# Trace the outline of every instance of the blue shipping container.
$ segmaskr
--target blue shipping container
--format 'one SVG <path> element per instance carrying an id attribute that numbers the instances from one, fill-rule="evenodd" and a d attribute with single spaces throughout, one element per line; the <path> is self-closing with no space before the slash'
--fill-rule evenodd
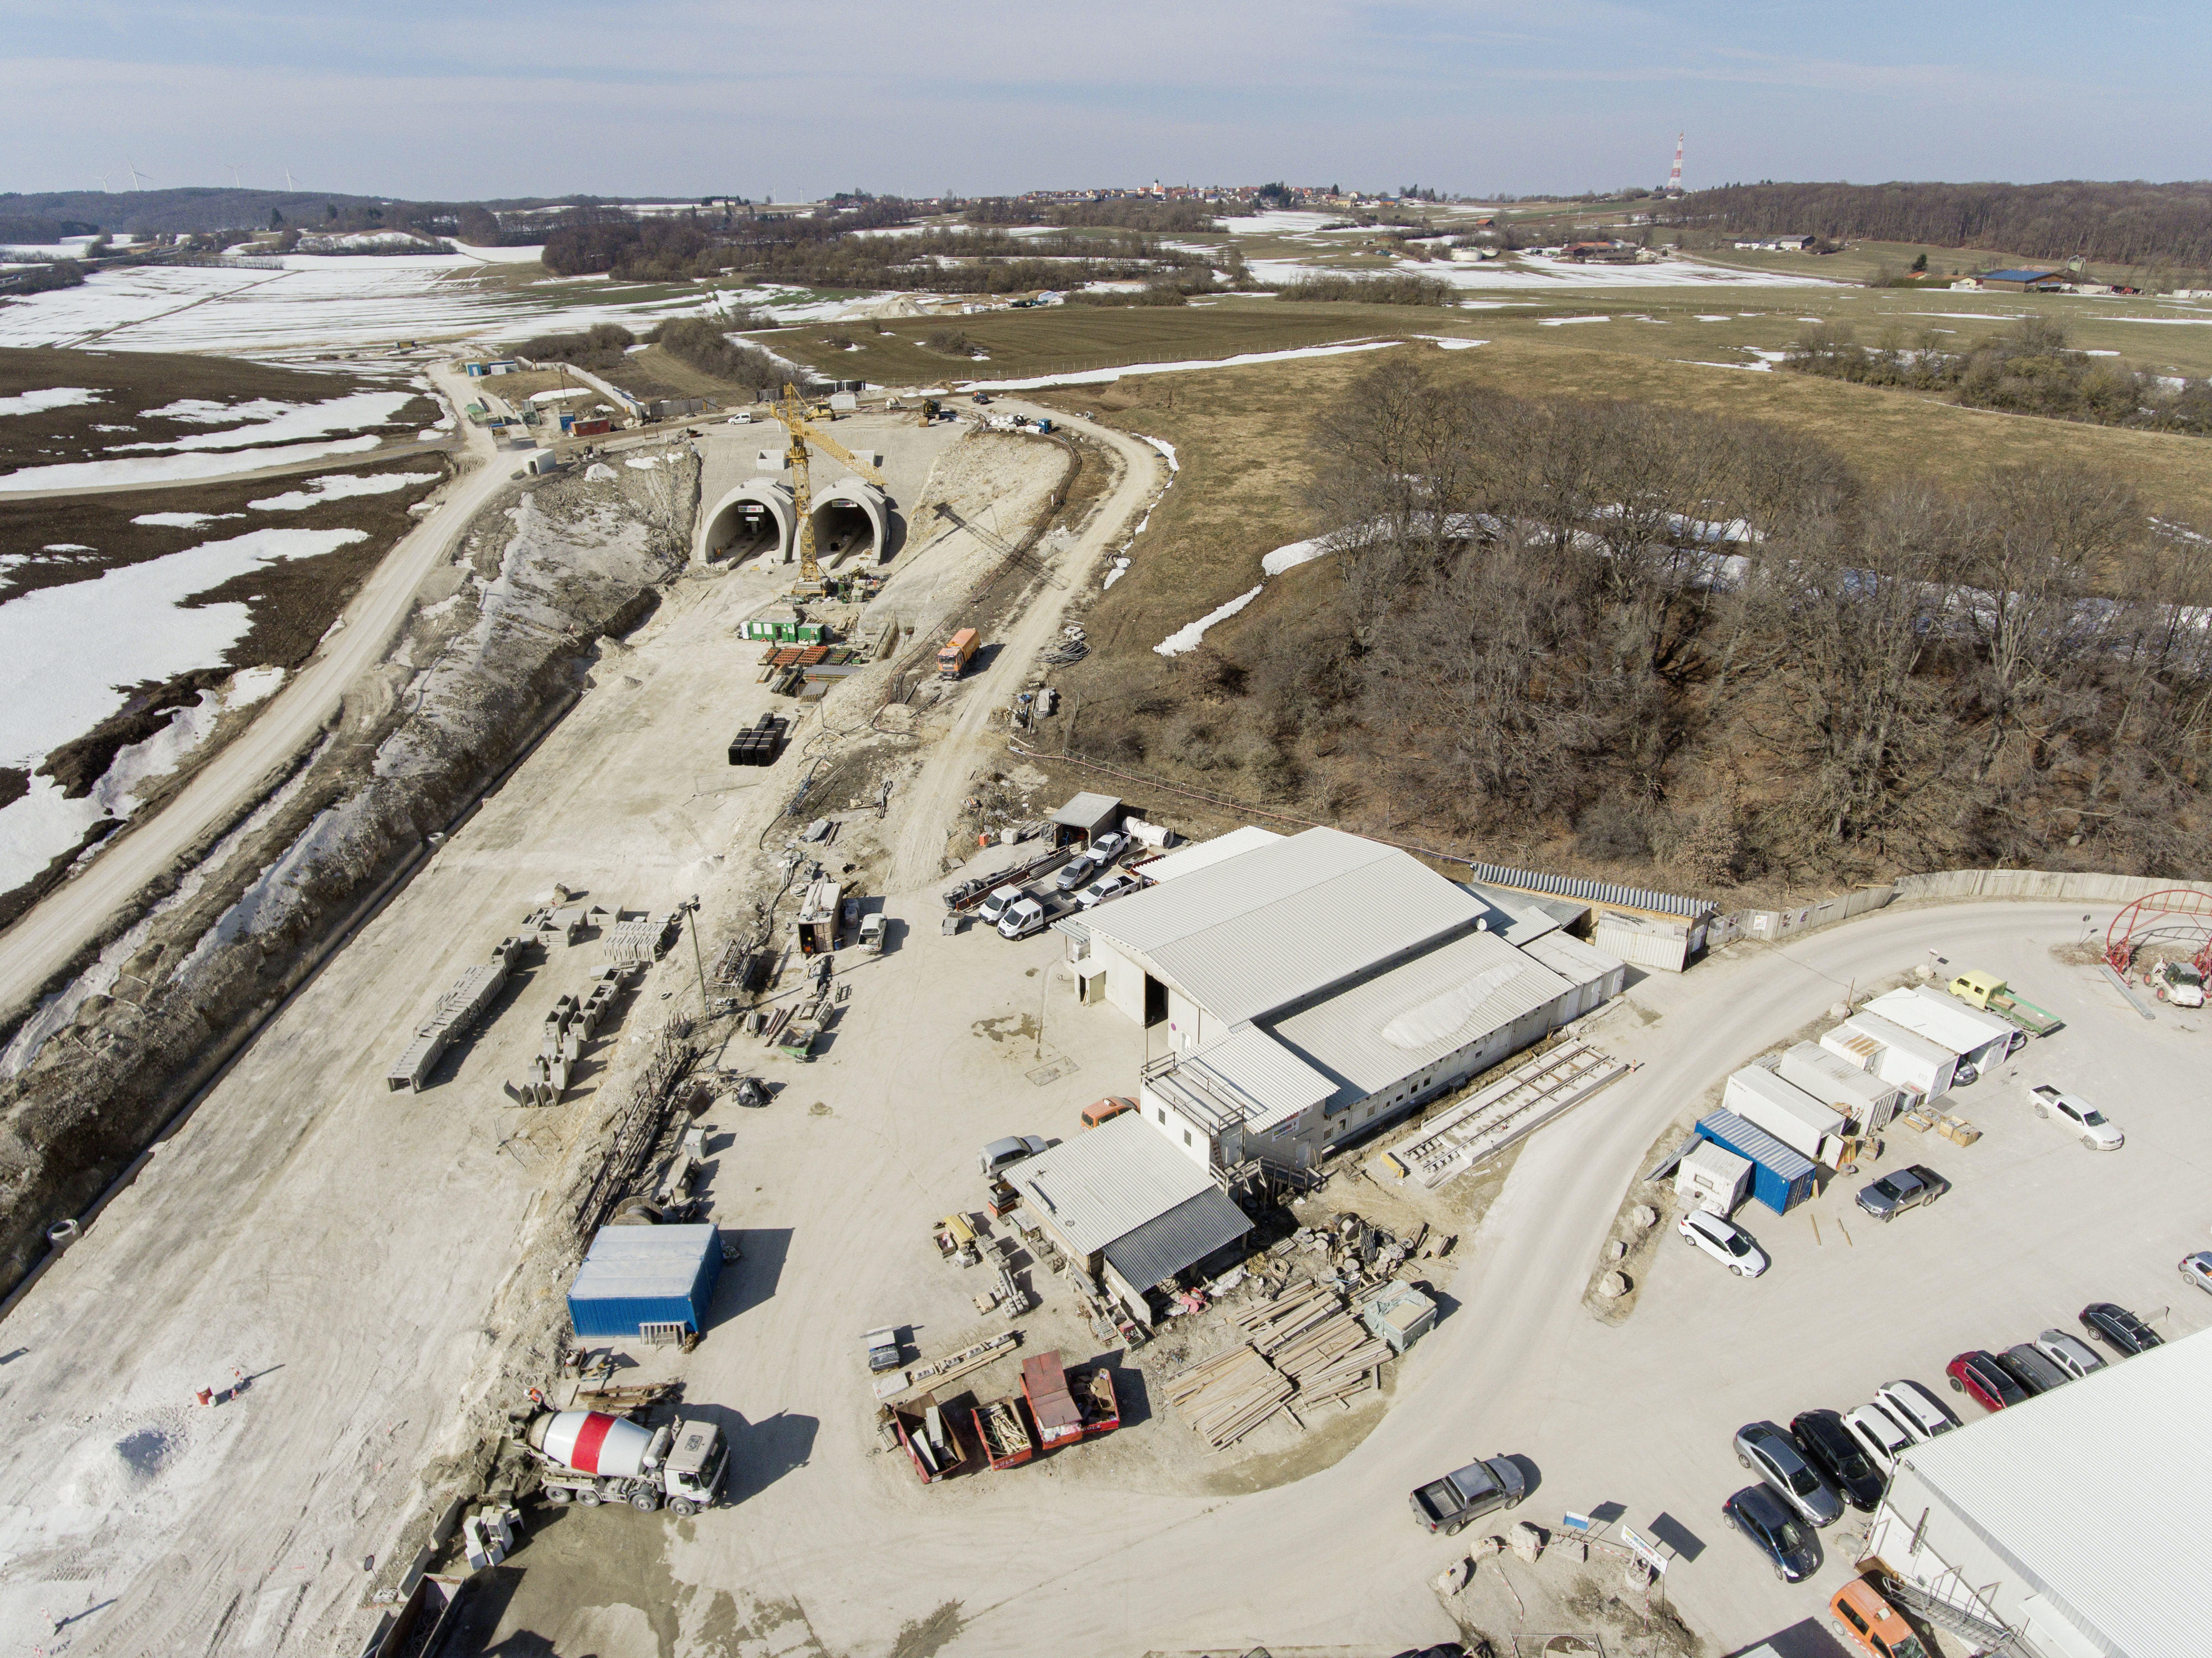
<path id="1" fill-rule="evenodd" d="M 636 1338 L 646 1324 L 684 1324 L 694 1333 L 702 1332 L 722 1260 L 718 1231 L 714 1224 L 605 1226 L 598 1232 L 568 1295 L 572 1324 L 578 1338 Z"/>
<path id="2" fill-rule="evenodd" d="M 1697 1125 L 1697 1134 L 1753 1163 L 1753 1197 L 1779 1215 L 1811 1196 L 1815 1166 L 1801 1154 L 1733 1112 L 1716 1111 Z"/>

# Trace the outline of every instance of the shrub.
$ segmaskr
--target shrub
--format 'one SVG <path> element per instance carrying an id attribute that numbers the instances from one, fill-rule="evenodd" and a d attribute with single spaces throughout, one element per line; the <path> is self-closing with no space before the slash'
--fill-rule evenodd
<path id="1" fill-rule="evenodd" d="M 1284 300 L 1313 302 L 1351 302 L 1382 305 L 1439 306 L 1449 302 L 1453 294 L 1449 284 L 1437 278 L 1408 273 L 1371 276 L 1316 273 L 1272 289 Z"/>

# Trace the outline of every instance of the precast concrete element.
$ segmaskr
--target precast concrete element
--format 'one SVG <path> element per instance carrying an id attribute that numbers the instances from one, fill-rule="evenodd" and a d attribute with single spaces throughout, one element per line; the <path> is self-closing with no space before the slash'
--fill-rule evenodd
<path id="1" fill-rule="evenodd" d="M 817 558 L 828 558 L 864 553 L 867 562 L 879 562 L 886 548 L 890 505 L 882 490 L 850 476 L 816 495 L 811 510 Z"/>
<path id="2" fill-rule="evenodd" d="M 704 564 L 725 558 L 740 558 L 756 552 L 788 562 L 794 556 L 796 519 L 791 486 L 778 477 L 757 477 L 729 491 L 700 519 L 693 559 L 694 564 Z"/>

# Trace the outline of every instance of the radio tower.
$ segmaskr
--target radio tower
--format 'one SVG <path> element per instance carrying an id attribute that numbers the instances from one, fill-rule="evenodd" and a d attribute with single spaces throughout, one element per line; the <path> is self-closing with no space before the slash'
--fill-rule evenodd
<path id="1" fill-rule="evenodd" d="M 1677 144 L 1665 192 L 1670 196 L 1678 196 L 1683 193 L 1682 177 L 1683 134 L 1678 132 Z"/>

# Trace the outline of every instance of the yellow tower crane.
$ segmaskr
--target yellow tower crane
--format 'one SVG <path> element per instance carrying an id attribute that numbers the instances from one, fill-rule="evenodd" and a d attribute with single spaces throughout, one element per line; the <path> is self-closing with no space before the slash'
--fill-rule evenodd
<path id="1" fill-rule="evenodd" d="M 785 459 L 793 474 L 793 493 L 800 573 L 793 592 L 818 597 L 826 588 L 817 557 L 811 518 L 807 445 L 810 441 L 850 468 L 856 476 L 882 490 L 889 488 L 881 473 L 809 422 L 807 409 L 793 385 L 785 385 L 781 400 L 774 408 L 774 416 L 787 428 L 790 439 Z"/>

